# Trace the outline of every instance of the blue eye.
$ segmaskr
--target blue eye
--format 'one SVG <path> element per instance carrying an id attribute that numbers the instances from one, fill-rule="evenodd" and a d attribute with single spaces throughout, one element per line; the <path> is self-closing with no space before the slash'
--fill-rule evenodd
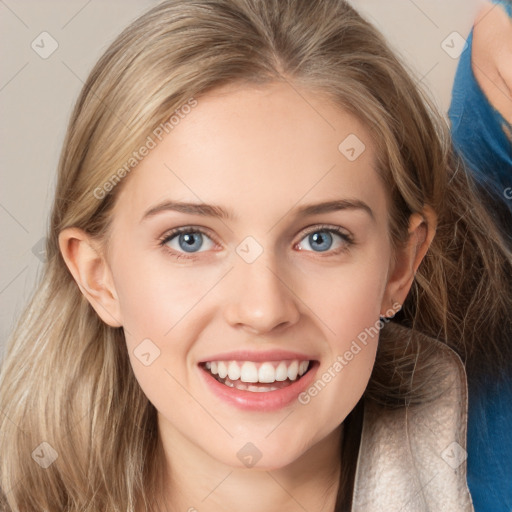
<path id="1" fill-rule="evenodd" d="M 194 255 L 200 252 L 204 252 L 212 249 L 216 244 L 209 235 L 202 229 L 189 226 L 185 227 L 177 228 L 166 234 L 160 240 L 160 245 L 168 249 L 173 257 L 177 259 L 195 259 Z M 341 253 L 354 243 L 351 235 L 343 231 L 341 227 L 323 226 L 316 226 L 314 230 L 310 230 L 295 247 L 302 251 L 305 248 L 301 246 L 305 240 L 310 249 L 306 248 L 308 252 L 324 253 L 328 252 L 328 255 L 336 255 Z"/>
<path id="2" fill-rule="evenodd" d="M 204 239 L 208 239 L 213 246 L 214 244 L 204 231 L 198 229 L 184 228 L 179 228 L 166 235 L 164 239 L 161 241 L 161 245 L 165 245 L 177 252 L 194 253 L 203 251 L 199 251 L 204 244 Z M 208 246 L 203 250 L 208 250 L 213 248 Z"/>
<path id="3" fill-rule="evenodd" d="M 334 251 L 336 254 L 342 251 L 352 244 L 352 240 L 350 236 L 344 232 L 339 228 L 328 227 L 324 228 L 317 228 L 313 231 L 311 231 L 301 240 L 306 240 L 310 248 L 314 252 L 319 252 Z M 333 249 L 332 246 L 337 237 L 340 241 L 339 246 Z M 302 250 L 300 242 L 299 245 L 299 250 Z"/>

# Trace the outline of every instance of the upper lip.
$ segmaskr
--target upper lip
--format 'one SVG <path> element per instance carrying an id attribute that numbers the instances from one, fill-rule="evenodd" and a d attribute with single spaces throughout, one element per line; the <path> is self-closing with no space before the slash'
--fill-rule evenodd
<path id="1" fill-rule="evenodd" d="M 306 361 L 312 361 L 315 359 L 305 354 L 296 352 L 283 350 L 260 351 L 240 350 L 213 355 L 203 359 L 198 363 L 203 363 L 211 361 L 252 361 L 256 362 L 269 361 L 293 360 Z"/>

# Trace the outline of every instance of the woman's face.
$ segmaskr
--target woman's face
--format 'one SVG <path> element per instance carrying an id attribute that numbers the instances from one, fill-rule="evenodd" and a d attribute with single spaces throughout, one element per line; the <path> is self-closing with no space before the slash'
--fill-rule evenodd
<path id="1" fill-rule="evenodd" d="M 156 144 L 125 180 L 115 207 L 108 256 L 116 307 L 109 312 L 124 328 L 129 356 L 139 385 L 158 411 L 160 433 L 167 452 L 178 454 L 183 447 L 234 467 L 280 468 L 292 462 L 335 432 L 363 394 L 374 364 L 377 345 L 375 324 L 392 308 L 392 260 L 385 189 L 375 170 L 375 150 L 367 130 L 352 116 L 340 110 L 324 98 L 284 83 L 261 87 L 229 86 L 197 98 L 197 103 L 161 141 L 154 137 Z"/>

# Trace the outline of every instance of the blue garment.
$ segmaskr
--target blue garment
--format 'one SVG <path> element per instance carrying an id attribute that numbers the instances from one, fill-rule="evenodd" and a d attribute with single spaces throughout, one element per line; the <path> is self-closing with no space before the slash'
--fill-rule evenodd
<path id="1" fill-rule="evenodd" d="M 476 512 L 512 512 L 512 374 L 500 381 L 489 377 L 483 384 L 478 384 L 468 374 L 468 388 L 469 392 L 468 415 L 467 460 L 468 484 Z M 503 126 L 510 126 L 486 98 L 476 80 L 471 65 L 471 54 L 474 30 L 470 31 L 466 49 L 461 55 L 456 74 L 452 94 L 452 101 L 449 112 L 455 149 L 460 153 L 478 180 L 496 188 L 501 197 L 512 190 L 512 144 L 505 134 Z M 503 6 L 512 18 L 512 3 L 500 0 L 493 1 Z M 508 197 L 507 205 L 512 211 L 512 197 Z"/>
<path id="2" fill-rule="evenodd" d="M 505 189 L 512 187 L 512 141 L 506 136 L 503 126 L 511 127 L 498 111 L 490 104 L 475 78 L 471 64 L 471 53 L 473 37 L 472 29 L 467 40 L 467 47 L 462 53 L 457 69 L 452 92 L 452 99 L 449 111 L 449 116 L 452 126 L 452 135 L 455 148 L 462 156 L 481 181 L 497 186 L 500 194 L 503 195 Z M 512 17 L 512 3 L 495 0 L 495 3 L 504 4 L 508 13 Z M 512 201 L 508 201 L 512 207 Z"/>
<path id="3" fill-rule="evenodd" d="M 468 486 L 473 500 L 475 512 L 512 512 L 512 377 L 498 383 L 489 378 L 484 386 L 478 386 L 468 378 L 468 399 L 467 476 Z"/>

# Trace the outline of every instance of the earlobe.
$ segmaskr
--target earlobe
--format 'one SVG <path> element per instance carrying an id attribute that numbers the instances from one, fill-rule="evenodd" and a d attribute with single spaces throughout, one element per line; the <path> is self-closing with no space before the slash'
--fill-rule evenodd
<path id="1" fill-rule="evenodd" d="M 59 245 L 61 253 L 66 264 L 81 291 L 103 321 L 114 328 L 122 326 L 119 304 L 110 269 L 98 242 L 94 240 L 85 232 L 78 228 L 73 227 L 62 230 L 59 236 Z"/>
<path id="2" fill-rule="evenodd" d="M 437 223 L 437 217 L 432 208 L 426 206 L 421 214 L 417 213 L 412 214 L 409 221 L 408 239 L 405 246 L 397 250 L 394 264 L 389 277 L 381 308 L 381 313 L 389 309 L 393 303 L 398 303 L 403 304 L 413 283 L 416 272 L 426 254 L 435 235 Z"/>

